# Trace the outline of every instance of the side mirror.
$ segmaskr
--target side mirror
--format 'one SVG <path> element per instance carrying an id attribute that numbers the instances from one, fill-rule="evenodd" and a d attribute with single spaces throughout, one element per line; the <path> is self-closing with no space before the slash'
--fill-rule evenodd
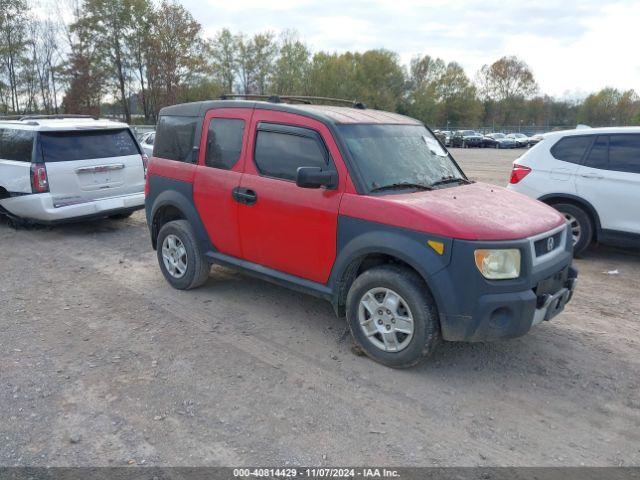
<path id="1" fill-rule="evenodd" d="M 325 187 L 329 189 L 336 188 L 337 186 L 337 174 L 332 171 L 323 170 L 319 167 L 301 167 L 297 168 L 296 185 L 302 188 L 316 188 Z"/>

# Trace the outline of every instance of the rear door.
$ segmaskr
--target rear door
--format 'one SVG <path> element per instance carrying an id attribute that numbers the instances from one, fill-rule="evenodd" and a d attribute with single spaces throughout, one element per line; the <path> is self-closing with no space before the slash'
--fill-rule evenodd
<path id="1" fill-rule="evenodd" d="M 253 110 L 246 108 L 224 108 L 208 111 L 203 124 L 197 171 L 194 180 L 194 202 L 210 239 L 215 248 L 222 253 L 236 257 L 241 257 L 241 248 L 238 229 L 238 203 L 233 200 L 232 193 L 240 184 L 247 148 L 246 134 Z"/>
<path id="2" fill-rule="evenodd" d="M 614 134 L 610 135 L 599 135 L 595 141 L 582 166 L 578 170 L 576 178 L 577 191 L 580 196 L 591 203 L 599 214 L 601 229 L 640 234 L 640 216 L 639 212 L 640 198 L 640 134 Z"/>
<path id="3" fill-rule="evenodd" d="M 125 128 L 116 129 L 55 131 L 40 131 L 37 152 L 37 163 L 45 162 L 54 207 L 59 207 L 144 192 L 144 168 L 138 145 L 129 129 Z"/>

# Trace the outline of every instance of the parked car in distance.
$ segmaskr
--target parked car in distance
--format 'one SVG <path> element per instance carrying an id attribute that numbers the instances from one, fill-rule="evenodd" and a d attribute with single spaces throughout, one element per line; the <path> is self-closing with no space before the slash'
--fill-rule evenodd
<path id="1" fill-rule="evenodd" d="M 439 130 L 434 130 L 433 132 L 436 137 L 442 144 L 446 146 L 446 134 L 443 132 Z"/>
<path id="2" fill-rule="evenodd" d="M 144 207 L 145 158 L 127 124 L 78 116 L 25 116 L 20 118 L 0 120 L 0 212 L 18 222 L 52 224 L 74 220 L 103 217 L 123 218 Z"/>
<path id="3" fill-rule="evenodd" d="M 573 242 L 576 254 L 580 254 L 594 241 L 625 246 L 640 246 L 640 127 L 619 127 L 563 131 L 547 133 L 542 141 L 514 162 L 509 188 L 547 203 L 561 212 L 571 225 Z"/>
<path id="4" fill-rule="evenodd" d="M 527 135 L 520 133 L 511 133 L 507 135 L 507 137 L 512 139 L 515 141 L 517 149 L 518 148 L 525 148 L 529 146 L 529 138 Z"/>
<path id="5" fill-rule="evenodd" d="M 572 267 L 570 232 L 563 216 L 548 206 L 502 188 L 469 181 L 449 153 L 419 121 L 393 113 L 336 106 L 285 104 L 276 99 L 274 103 L 231 100 L 209 101 L 165 107 L 160 112 L 153 155 L 148 167 L 146 212 L 152 247 L 156 249 L 160 269 L 167 281 L 177 289 L 191 289 L 205 283 L 212 263 L 218 263 L 329 300 L 338 316 L 345 316 L 354 339 L 372 359 L 392 367 L 411 367 L 433 351 L 440 338 L 453 341 L 481 341 L 522 336 L 535 325 L 558 314 L 572 296 L 577 273 Z"/>
<path id="6" fill-rule="evenodd" d="M 544 134 L 536 134 L 530 137 L 529 138 L 529 146 L 531 146 L 535 145 L 541 141 L 544 137 Z"/>
<path id="7" fill-rule="evenodd" d="M 454 132 L 453 136 L 451 138 L 451 146 L 454 147 L 468 148 L 475 147 L 483 147 L 483 136 L 480 134 L 472 130 L 459 130 Z"/>
<path id="8" fill-rule="evenodd" d="M 453 134 L 453 132 L 448 130 L 442 130 L 441 133 L 444 134 L 445 140 L 443 143 L 444 143 L 444 145 L 448 147 L 451 146 L 451 138 Z"/>
<path id="9" fill-rule="evenodd" d="M 155 139 L 155 131 L 151 131 L 145 133 L 140 136 L 139 142 L 145 154 L 149 157 L 151 157 L 153 150 L 153 146 Z"/>
<path id="10" fill-rule="evenodd" d="M 483 141 L 483 147 L 488 148 L 516 148 L 516 142 L 513 138 L 509 137 L 503 133 L 491 133 L 484 136 Z"/>

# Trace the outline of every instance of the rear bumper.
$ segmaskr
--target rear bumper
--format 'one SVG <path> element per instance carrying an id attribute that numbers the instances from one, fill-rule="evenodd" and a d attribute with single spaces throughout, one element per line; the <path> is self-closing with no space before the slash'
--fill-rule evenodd
<path id="1" fill-rule="evenodd" d="M 120 213 L 130 212 L 144 208 L 145 195 L 143 191 L 135 194 L 106 198 L 84 203 L 54 208 L 52 196 L 48 193 L 27 195 L 2 200 L 1 206 L 12 216 L 28 222 L 44 224 L 54 224 L 93 218 L 98 218 Z"/>

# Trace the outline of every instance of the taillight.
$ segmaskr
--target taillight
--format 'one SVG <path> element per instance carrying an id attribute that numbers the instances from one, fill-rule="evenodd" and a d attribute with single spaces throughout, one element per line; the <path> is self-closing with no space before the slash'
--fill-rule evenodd
<path id="1" fill-rule="evenodd" d="M 49 185 L 46 168 L 45 164 L 39 164 L 33 163 L 31 166 L 31 184 L 33 193 L 42 193 L 49 192 Z"/>
<path id="2" fill-rule="evenodd" d="M 148 163 L 149 160 L 147 155 L 144 153 L 142 153 L 142 159 L 144 174 L 145 180 L 146 178 Z"/>
<path id="3" fill-rule="evenodd" d="M 511 184 L 516 184 L 522 180 L 525 177 L 532 171 L 529 167 L 517 164 L 514 164 L 511 174 L 510 181 Z"/>

